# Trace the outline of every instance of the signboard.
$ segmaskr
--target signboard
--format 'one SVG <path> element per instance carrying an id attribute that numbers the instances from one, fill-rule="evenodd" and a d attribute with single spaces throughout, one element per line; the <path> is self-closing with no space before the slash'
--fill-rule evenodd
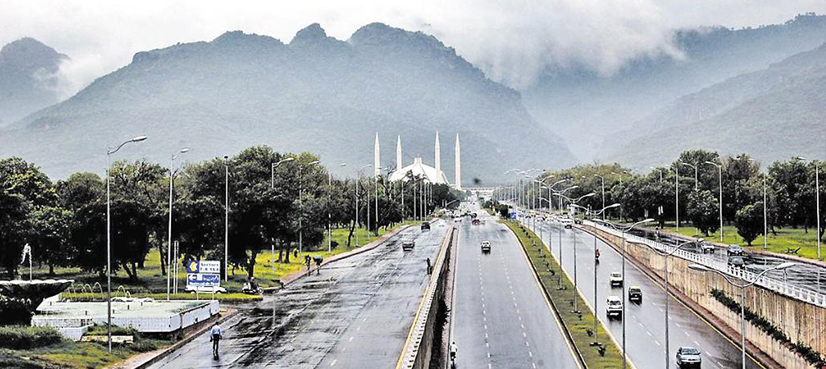
<path id="1" fill-rule="evenodd" d="M 220 274 L 221 266 L 220 261 L 205 261 L 189 260 L 186 265 L 187 273 L 197 273 L 216 274 Z"/>
<path id="2" fill-rule="evenodd" d="M 204 287 L 220 287 L 220 274 L 194 273 L 188 273 L 187 276 L 187 286 Z"/>

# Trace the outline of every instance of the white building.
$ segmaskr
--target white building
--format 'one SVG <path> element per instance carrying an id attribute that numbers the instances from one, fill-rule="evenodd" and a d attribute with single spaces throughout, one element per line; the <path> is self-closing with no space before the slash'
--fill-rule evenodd
<path id="1" fill-rule="evenodd" d="M 441 162 L 439 135 L 437 131 L 434 148 L 434 155 L 435 167 L 424 164 L 421 157 L 414 158 L 414 162 L 407 166 L 401 167 L 402 163 L 402 153 L 400 136 L 397 138 L 396 157 L 397 168 L 400 168 L 391 173 L 389 177 L 390 181 L 404 180 L 409 173 L 415 176 L 423 177 L 426 182 L 437 184 L 443 184 L 450 185 L 448 178 L 441 169 Z M 457 156 L 456 160 L 456 172 L 460 171 L 460 160 Z M 456 178 L 461 178 L 457 172 Z M 378 142 L 375 147 L 378 149 Z M 457 136 L 457 144 L 458 146 L 458 134 Z M 459 151 L 457 146 L 457 155 Z"/>

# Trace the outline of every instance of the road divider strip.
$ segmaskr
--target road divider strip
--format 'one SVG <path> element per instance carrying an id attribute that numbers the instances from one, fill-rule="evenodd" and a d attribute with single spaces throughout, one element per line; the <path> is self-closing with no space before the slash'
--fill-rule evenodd
<path id="1" fill-rule="evenodd" d="M 579 292 L 575 290 L 570 279 L 537 235 L 517 222 L 507 221 L 504 222 L 517 238 L 522 246 L 523 251 L 531 266 L 532 271 L 553 313 L 562 326 L 563 332 L 582 366 L 586 368 L 622 368 L 622 354 L 619 346 L 599 320 L 598 331 L 600 337 L 611 337 L 610 342 L 600 342 L 605 350 L 603 355 L 599 353 L 599 348 L 591 345 L 594 339 L 592 330 L 595 317 L 593 310 L 579 313 L 573 312 L 574 299 L 578 299 L 579 305 L 591 307 Z M 629 358 L 627 362 L 629 368 L 635 367 Z"/>

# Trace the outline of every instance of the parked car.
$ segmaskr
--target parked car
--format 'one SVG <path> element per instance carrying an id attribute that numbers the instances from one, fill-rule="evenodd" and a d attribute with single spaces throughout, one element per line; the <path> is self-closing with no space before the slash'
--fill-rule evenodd
<path id="1" fill-rule="evenodd" d="M 728 256 L 742 256 L 744 252 L 742 248 L 738 245 L 731 245 L 727 248 L 727 252 Z"/>
<path id="2" fill-rule="evenodd" d="M 700 351 L 695 348 L 691 347 L 680 347 L 677 351 L 676 356 L 676 360 L 679 368 L 683 368 L 694 367 L 701 368 L 702 359 Z"/>
<path id="3" fill-rule="evenodd" d="M 186 292 L 195 293 L 200 293 L 209 294 L 214 293 L 218 294 L 222 293 L 226 293 L 228 291 L 223 287 L 217 287 L 199 286 L 195 286 L 187 285 L 185 289 Z"/>
<path id="4" fill-rule="evenodd" d="M 491 245 L 490 241 L 483 241 L 480 243 L 481 251 L 484 253 L 489 253 L 491 250 Z"/>
<path id="5" fill-rule="evenodd" d="M 411 239 L 405 239 L 403 240 L 402 241 L 402 250 L 405 251 L 411 251 L 414 249 L 415 245 L 415 240 Z"/>
<path id="6" fill-rule="evenodd" d="M 421 225 L 421 232 L 430 231 L 431 227 L 429 222 L 423 222 Z"/>
<path id="7" fill-rule="evenodd" d="M 622 313 L 623 305 L 622 301 L 619 297 L 615 296 L 609 296 L 606 301 L 606 313 L 609 320 L 615 318 L 622 319 Z"/>
<path id="8" fill-rule="evenodd" d="M 728 259 L 728 265 L 734 267 L 742 268 L 745 266 L 745 262 L 742 256 L 730 256 Z"/>
<path id="9" fill-rule="evenodd" d="M 610 284 L 612 288 L 616 286 L 620 286 L 620 288 L 623 284 L 623 276 L 621 272 L 612 272 L 610 276 Z"/>
<path id="10" fill-rule="evenodd" d="M 638 286 L 632 286 L 628 288 L 628 300 L 632 302 L 639 303 L 643 302 L 642 301 L 643 296 L 641 288 Z"/>

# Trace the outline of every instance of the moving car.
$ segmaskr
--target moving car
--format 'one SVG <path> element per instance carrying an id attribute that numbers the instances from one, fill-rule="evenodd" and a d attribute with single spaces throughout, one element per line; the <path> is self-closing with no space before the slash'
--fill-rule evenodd
<path id="1" fill-rule="evenodd" d="M 484 253 L 489 253 L 491 249 L 491 243 L 488 241 L 482 241 L 480 244 L 481 248 L 481 251 Z"/>
<path id="2" fill-rule="evenodd" d="M 700 238 L 697 242 L 699 248 L 703 254 L 714 253 L 716 249 L 714 245 L 709 242 L 705 241 L 704 239 Z"/>
<path id="3" fill-rule="evenodd" d="M 628 300 L 632 302 L 639 303 L 643 302 L 642 301 L 642 297 L 643 297 L 641 288 L 638 286 L 632 286 L 628 288 Z"/>
<path id="4" fill-rule="evenodd" d="M 583 224 L 583 220 L 579 218 L 575 218 L 574 221 L 575 224 L 579 225 Z"/>
<path id="5" fill-rule="evenodd" d="M 405 251 L 411 251 L 414 249 L 415 245 L 415 240 L 413 239 L 405 239 L 403 240 L 402 241 L 402 250 Z"/>
<path id="6" fill-rule="evenodd" d="M 612 272 L 610 276 L 610 283 L 611 287 L 620 286 L 620 288 L 623 284 L 623 277 L 622 273 L 618 272 Z"/>
<path id="7" fill-rule="evenodd" d="M 622 314 L 623 304 L 620 298 L 616 296 L 609 296 L 606 301 L 606 313 L 609 320 L 615 318 L 622 319 Z"/>
<path id="8" fill-rule="evenodd" d="M 429 222 L 423 222 L 421 225 L 421 231 L 425 232 L 426 231 L 430 231 L 431 227 Z"/>
<path id="9" fill-rule="evenodd" d="M 734 267 L 742 268 L 745 266 L 745 262 L 742 256 L 730 256 L 728 259 L 728 265 Z"/>
<path id="10" fill-rule="evenodd" d="M 676 356 L 676 360 L 679 368 L 695 367 L 700 368 L 702 360 L 700 351 L 695 348 L 691 347 L 680 347 L 677 351 Z"/>
<path id="11" fill-rule="evenodd" d="M 562 218 L 560 221 L 566 229 L 571 229 L 573 225 L 573 221 L 569 218 Z"/>
<path id="12" fill-rule="evenodd" d="M 731 245 L 727 248 L 727 252 L 728 256 L 742 256 L 744 252 L 742 248 L 738 245 Z"/>

